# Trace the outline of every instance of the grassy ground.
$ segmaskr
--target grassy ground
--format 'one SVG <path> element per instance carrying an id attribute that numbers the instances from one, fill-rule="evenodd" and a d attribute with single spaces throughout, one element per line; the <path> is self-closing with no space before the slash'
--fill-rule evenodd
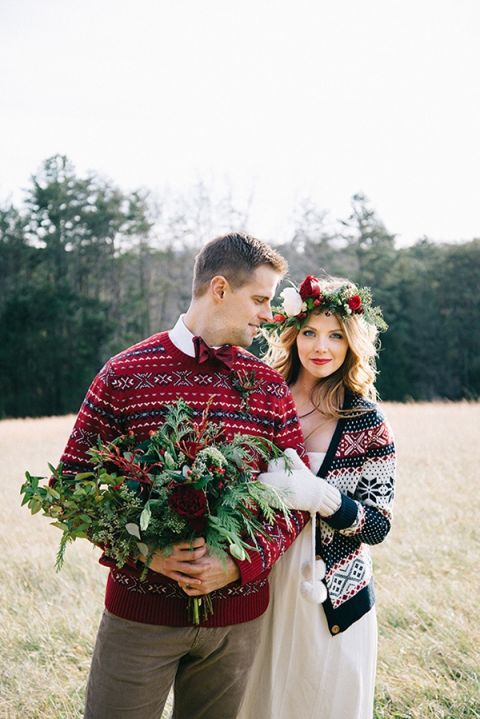
<path id="1" fill-rule="evenodd" d="M 478 485 L 480 405 L 476 404 L 386 405 L 397 438 L 400 465 L 394 527 L 386 543 L 374 549 L 380 630 L 376 719 L 480 719 L 480 631 L 477 617 L 480 592 L 478 564 L 479 529 L 473 492 Z M 0 422 L 0 508 L 2 565 L 0 571 L 0 719 L 73 719 L 82 716 L 83 693 L 94 639 L 101 612 L 106 571 L 96 563 L 98 552 L 83 541 L 69 547 L 64 569 L 56 575 L 53 567 L 59 535 L 43 517 L 33 516 L 19 506 L 19 489 L 26 467 L 33 473 L 46 474 L 46 460 L 55 462 L 63 449 L 73 417 L 36 420 L 9 420 Z"/>

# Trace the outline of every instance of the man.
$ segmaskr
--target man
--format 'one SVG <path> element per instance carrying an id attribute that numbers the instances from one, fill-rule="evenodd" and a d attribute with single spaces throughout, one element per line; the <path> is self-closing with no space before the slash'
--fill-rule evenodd
<path id="1" fill-rule="evenodd" d="M 135 562 L 119 570 L 105 555 L 100 561 L 111 568 L 106 589 L 105 610 L 98 634 L 87 688 L 86 719 L 160 719 L 170 687 L 175 686 L 175 719 L 234 719 L 238 711 L 259 632 L 259 623 L 268 603 L 268 572 L 303 527 L 304 515 L 295 512 L 290 528 L 281 520 L 268 530 L 273 540 L 258 536 L 260 551 L 251 551 L 248 561 L 229 558 L 225 563 L 210 555 L 203 539 L 177 544 L 168 558 L 157 552 L 146 580 L 141 582 Z M 83 403 L 62 459 L 65 471 L 76 472 L 88 469 L 86 452 L 99 435 L 105 441 L 132 430 L 141 441 L 161 424 L 166 405 L 182 396 L 199 415 L 210 401 L 209 418 L 220 423 L 227 438 L 239 432 L 268 437 L 281 448 L 294 447 L 303 452 L 303 441 L 294 405 L 287 386 L 276 372 L 242 348 L 249 347 L 261 324 L 271 319 L 270 302 L 287 267 L 283 258 L 266 244 L 245 234 L 233 233 L 209 242 L 200 252 L 195 260 L 192 301 L 186 314 L 180 317 L 172 330 L 158 333 L 110 359 L 94 380 Z M 199 627 L 191 626 L 187 611 L 188 598 L 210 593 L 214 614 Z M 255 389 L 249 393 L 247 409 L 238 388 L 238 372 L 255 372 Z"/>

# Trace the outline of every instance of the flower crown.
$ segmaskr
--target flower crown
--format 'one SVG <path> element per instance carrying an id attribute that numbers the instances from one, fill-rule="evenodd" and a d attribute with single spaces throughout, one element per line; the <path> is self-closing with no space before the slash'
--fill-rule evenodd
<path id="1" fill-rule="evenodd" d="M 380 307 L 372 307 L 372 296 L 369 287 L 359 288 L 352 284 L 345 284 L 338 288 L 333 290 L 322 288 L 320 280 L 312 275 L 307 275 L 297 290 L 295 286 L 284 289 L 281 293 L 283 301 L 283 307 L 273 307 L 274 316 L 272 321 L 262 326 L 268 331 L 279 334 L 288 327 L 295 326 L 300 329 L 305 318 L 314 310 L 326 311 L 346 319 L 355 316 L 362 316 L 366 322 L 373 325 L 380 331 L 385 331 L 388 327 L 383 318 Z"/>

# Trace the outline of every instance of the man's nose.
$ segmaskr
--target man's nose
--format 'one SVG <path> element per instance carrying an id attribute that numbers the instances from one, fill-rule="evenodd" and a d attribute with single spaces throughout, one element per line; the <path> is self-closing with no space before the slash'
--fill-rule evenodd
<path id="1" fill-rule="evenodd" d="M 269 304 L 263 307 L 262 308 L 259 317 L 263 323 L 264 322 L 270 322 L 273 320 L 273 316 L 270 304 Z"/>

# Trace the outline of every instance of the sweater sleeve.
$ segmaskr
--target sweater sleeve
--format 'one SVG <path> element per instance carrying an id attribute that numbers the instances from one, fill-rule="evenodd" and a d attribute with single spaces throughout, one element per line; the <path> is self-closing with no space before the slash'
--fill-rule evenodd
<path id="1" fill-rule="evenodd" d="M 96 444 L 98 437 L 104 442 L 112 441 L 123 433 L 121 418 L 121 404 L 115 392 L 116 376 L 110 359 L 93 380 L 82 403 L 72 431 L 60 460 L 63 473 L 74 475 L 91 469 L 87 451 Z M 106 566 L 114 566 L 114 561 L 104 554 L 98 561 Z M 136 562 L 130 559 L 126 561 L 129 566 L 136 567 Z M 105 550 L 105 545 L 99 544 L 100 549 Z M 54 478 L 50 479 L 50 485 L 54 484 Z"/>
<path id="2" fill-rule="evenodd" d="M 105 442 L 111 441 L 122 434 L 121 408 L 119 399 L 114 387 L 115 383 L 115 374 L 109 360 L 92 382 L 83 401 L 76 419 L 73 429 L 61 458 L 64 472 L 73 474 L 90 470 L 89 458 L 87 451 L 96 443 L 98 438 Z"/>
<path id="3" fill-rule="evenodd" d="M 290 523 L 288 524 L 282 515 L 278 514 L 276 523 L 272 525 L 264 523 L 265 530 L 271 538 L 270 542 L 260 535 L 255 536 L 260 550 L 250 550 L 248 560 L 234 560 L 237 564 L 241 573 L 240 583 L 245 584 L 253 581 L 272 568 L 274 564 L 293 542 L 311 516 L 307 512 L 293 511 L 290 516 Z M 289 447 L 295 449 L 302 458 L 307 461 L 303 438 L 294 403 L 287 385 L 282 385 L 284 396 L 278 407 L 275 434 L 273 441 L 283 451 Z"/>
<path id="4" fill-rule="evenodd" d="M 321 517 L 329 526 L 345 536 L 356 537 L 362 542 L 372 545 L 382 542 L 389 532 L 391 525 L 395 478 L 395 450 L 392 432 L 388 423 L 378 411 L 379 422 L 369 432 L 368 445 L 365 452 L 360 478 L 352 497 L 342 493 L 340 507 L 331 517 Z"/>

